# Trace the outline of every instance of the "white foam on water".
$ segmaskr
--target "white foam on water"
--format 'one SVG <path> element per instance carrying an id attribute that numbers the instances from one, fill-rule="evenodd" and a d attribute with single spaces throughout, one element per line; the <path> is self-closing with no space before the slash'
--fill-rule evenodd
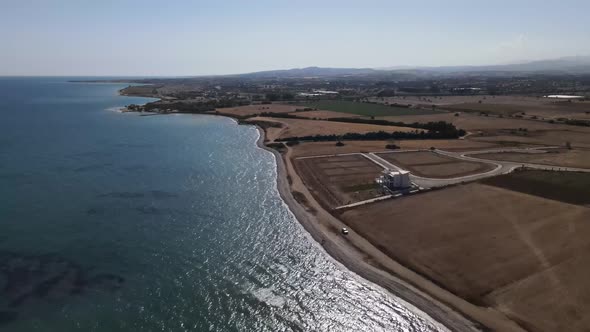
<path id="1" fill-rule="evenodd" d="M 281 296 L 276 294 L 272 288 L 260 288 L 252 291 L 251 294 L 257 299 L 262 302 L 274 307 L 283 307 L 286 302 L 285 298 Z"/>

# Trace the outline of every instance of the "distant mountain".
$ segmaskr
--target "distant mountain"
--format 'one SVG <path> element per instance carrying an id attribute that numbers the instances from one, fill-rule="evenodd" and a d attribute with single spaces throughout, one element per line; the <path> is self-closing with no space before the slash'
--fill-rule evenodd
<path id="1" fill-rule="evenodd" d="M 283 70 L 277 70 L 265 71 L 243 74 L 237 75 L 237 76 L 257 78 L 292 78 L 315 77 L 331 77 L 340 76 L 363 75 L 372 74 L 379 71 L 371 68 L 333 68 L 311 67 L 307 67 L 305 68 L 299 68 Z"/>
<path id="2" fill-rule="evenodd" d="M 590 56 L 572 56 L 555 59 L 534 61 L 521 63 L 502 65 L 470 66 L 452 66 L 430 67 L 420 67 L 408 68 L 393 70 L 406 72 L 411 71 L 422 74 L 433 73 L 447 74 L 458 73 L 474 73 L 479 72 L 483 73 L 502 72 L 542 73 L 575 73 L 579 74 L 586 73 L 590 73 Z"/>
<path id="3" fill-rule="evenodd" d="M 463 74 L 500 75 L 511 75 L 515 73 L 551 73 L 574 74 L 590 74 L 590 56 L 571 56 L 554 59 L 502 65 L 464 66 L 417 67 L 407 66 L 401 66 L 377 68 L 336 68 L 316 67 L 296 68 L 292 69 L 263 71 L 229 76 L 249 78 L 289 78 L 322 77 L 365 76 L 401 75 L 408 77 L 419 77 L 459 75 Z"/>
<path id="4" fill-rule="evenodd" d="M 590 73 L 590 56 L 573 56 L 571 57 L 565 57 L 557 59 L 534 61 L 526 63 L 500 66 L 495 66 L 502 70 L 529 71 L 560 71 L 572 73 Z"/>

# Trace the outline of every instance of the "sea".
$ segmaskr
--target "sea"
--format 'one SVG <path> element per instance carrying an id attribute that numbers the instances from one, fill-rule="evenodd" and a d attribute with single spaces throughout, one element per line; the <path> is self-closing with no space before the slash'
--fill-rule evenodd
<path id="1" fill-rule="evenodd" d="M 121 96 L 117 92 L 129 84 L 99 83 L 76 83 L 71 80 L 91 80 L 96 78 L 40 77 L 1 77 L 0 82 L 0 331 L 350 331 L 444 331 L 441 325 L 378 286 L 359 277 L 328 256 L 301 227 L 279 195 L 276 184 L 277 171 L 274 156 L 256 145 L 259 134 L 255 127 L 239 125 L 232 119 L 209 115 L 166 115 L 148 116 L 118 112 L 123 105 L 147 103 L 153 99 Z"/>

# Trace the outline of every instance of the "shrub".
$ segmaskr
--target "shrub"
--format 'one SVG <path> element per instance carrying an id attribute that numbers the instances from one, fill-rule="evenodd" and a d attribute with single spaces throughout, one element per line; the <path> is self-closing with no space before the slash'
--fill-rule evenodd
<path id="1" fill-rule="evenodd" d="M 569 125 L 582 126 L 590 127 L 590 120 L 581 120 L 569 119 L 564 122 Z"/>
<path id="2" fill-rule="evenodd" d="M 398 145 L 394 144 L 388 144 L 384 147 L 387 149 L 396 150 L 401 148 Z"/>
<path id="3" fill-rule="evenodd" d="M 455 130 L 451 132 L 438 131 L 392 132 L 378 131 L 380 132 L 371 132 L 363 134 L 357 133 L 347 133 L 343 135 L 322 135 L 296 136 L 284 138 L 281 141 L 330 141 L 353 140 L 383 140 L 396 139 L 394 140 L 403 139 L 451 139 L 460 137 L 466 134 L 465 130 Z"/>

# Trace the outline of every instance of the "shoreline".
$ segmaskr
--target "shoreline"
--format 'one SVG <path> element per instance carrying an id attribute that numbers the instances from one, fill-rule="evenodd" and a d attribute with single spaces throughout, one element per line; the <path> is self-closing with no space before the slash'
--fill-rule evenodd
<path id="1" fill-rule="evenodd" d="M 320 206 L 309 192 L 294 169 L 289 156 L 292 150 L 288 146 L 284 155 L 278 151 L 265 145 L 266 134 L 264 129 L 254 124 L 244 124 L 254 126 L 260 134 L 256 142 L 257 146 L 272 153 L 275 159 L 277 175 L 277 189 L 281 198 L 295 218 L 305 230 L 330 257 L 358 276 L 377 285 L 427 316 L 436 323 L 452 331 L 485 331 L 489 330 L 508 331 L 526 331 L 521 326 L 492 308 L 476 306 L 442 288 L 404 266 L 385 254 L 351 229 L 345 238 L 340 233 L 340 229 L 348 226 Z M 234 117 L 223 114 L 201 113 L 205 115 L 213 115 L 229 118 L 240 124 Z M 297 193 L 297 199 L 292 193 Z"/>
<path id="2" fill-rule="evenodd" d="M 313 214 L 305 209 L 293 196 L 291 185 L 288 180 L 293 176 L 289 171 L 281 153 L 274 149 L 268 147 L 264 144 L 265 134 L 264 129 L 254 125 L 260 133 L 256 143 L 259 147 L 272 153 L 275 159 L 277 174 L 277 189 L 282 199 L 296 219 L 304 229 L 330 257 L 360 277 L 383 288 L 390 294 L 395 296 L 425 314 L 437 323 L 452 331 L 481 331 L 486 329 L 478 323 L 470 320 L 454 310 L 442 304 L 425 294 L 388 272 L 378 269 L 361 259 L 351 256 L 349 251 L 355 251 L 359 254 L 363 254 L 353 244 L 347 243 L 348 249 L 335 241 L 337 237 L 344 241 L 337 242 L 348 242 L 337 233 L 329 235 Z"/>

